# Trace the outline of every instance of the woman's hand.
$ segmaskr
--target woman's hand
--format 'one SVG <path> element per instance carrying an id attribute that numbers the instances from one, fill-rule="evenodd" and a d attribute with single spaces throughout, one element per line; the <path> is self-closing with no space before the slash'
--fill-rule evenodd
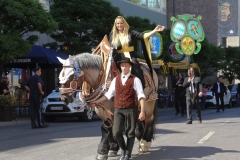
<path id="1" fill-rule="evenodd" d="M 159 32 L 164 30 L 165 28 L 165 26 L 157 25 L 155 29 L 156 32 Z"/>

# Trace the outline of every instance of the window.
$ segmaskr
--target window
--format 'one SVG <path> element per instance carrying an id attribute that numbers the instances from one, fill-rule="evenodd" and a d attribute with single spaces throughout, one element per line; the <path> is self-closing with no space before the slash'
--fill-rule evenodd
<path id="1" fill-rule="evenodd" d="M 222 43 L 223 47 L 227 47 L 227 37 L 223 37 L 222 39 Z"/>

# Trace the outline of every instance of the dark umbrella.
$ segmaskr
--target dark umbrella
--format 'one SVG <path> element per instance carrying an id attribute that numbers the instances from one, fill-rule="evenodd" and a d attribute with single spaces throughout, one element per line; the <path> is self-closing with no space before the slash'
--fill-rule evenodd
<path id="1" fill-rule="evenodd" d="M 17 68 L 28 69 L 26 68 L 32 69 L 39 65 L 43 68 L 55 68 L 62 67 L 62 64 L 58 61 L 57 57 L 59 57 L 63 59 L 67 59 L 69 56 L 70 55 L 66 54 L 49 49 L 39 46 L 35 45 L 33 45 L 29 53 L 27 55 L 17 58 L 14 59 L 5 65 L 5 67 L 13 68 Z"/>

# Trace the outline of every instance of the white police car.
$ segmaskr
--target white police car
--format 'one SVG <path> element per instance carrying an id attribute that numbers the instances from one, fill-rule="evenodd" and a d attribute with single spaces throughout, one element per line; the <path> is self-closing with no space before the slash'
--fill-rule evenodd
<path id="1" fill-rule="evenodd" d="M 57 117 L 78 117 L 80 120 L 85 121 L 90 121 L 92 120 L 94 115 L 94 111 L 92 107 L 88 107 L 84 106 L 83 102 L 76 98 L 73 102 L 66 105 L 64 103 L 61 99 L 60 96 L 59 89 L 55 89 L 57 90 L 53 90 L 53 92 L 46 97 L 41 104 L 42 113 L 45 121 L 49 122 L 53 122 L 56 118 Z"/>

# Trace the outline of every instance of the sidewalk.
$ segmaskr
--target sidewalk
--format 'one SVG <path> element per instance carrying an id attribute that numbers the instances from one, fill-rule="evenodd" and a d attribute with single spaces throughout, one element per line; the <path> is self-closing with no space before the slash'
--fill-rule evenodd
<path id="1" fill-rule="evenodd" d="M 14 121 L 0 121 L 0 127 L 3 126 L 13 125 L 20 124 L 28 124 L 29 123 L 30 125 L 30 117 L 25 116 L 19 117 L 18 116 L 15 118 L 18 118 Z"/>

